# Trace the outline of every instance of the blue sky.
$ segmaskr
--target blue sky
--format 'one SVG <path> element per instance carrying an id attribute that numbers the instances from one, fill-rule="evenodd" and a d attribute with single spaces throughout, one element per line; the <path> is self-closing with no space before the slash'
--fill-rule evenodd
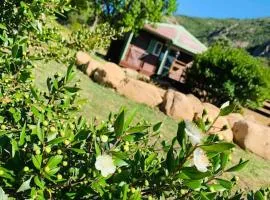
<path id="1" fill-rule="evenodd" d="M 251 18 L 266 17 L 270 17 L 270 0 L 177 0 L 179 5 L 178 6 L 177 14 L 192 16 L 204 17 L 227 18 Z"/>

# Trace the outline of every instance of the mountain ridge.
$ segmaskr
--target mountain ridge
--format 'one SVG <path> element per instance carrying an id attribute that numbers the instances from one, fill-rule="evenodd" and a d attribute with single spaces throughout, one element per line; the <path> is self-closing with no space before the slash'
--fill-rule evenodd
<path id="1" fill-rule="evenodd" d="M 183 26 L 202 42 L 208 46 L 210 45 L 218 39 L 222 38 L 229 41 L 233 46 L 243 48 L 247 50 L 251 55 L 256 56 L 267 58 L 270 65 L 270 17 L 257 18 L 253 19 L 244 19 L 230 18 L 226 19 L 208 18 L 191 17 L 182 15 L 177 15 L 165 19 L 167 23 L 179 24 Z"/>

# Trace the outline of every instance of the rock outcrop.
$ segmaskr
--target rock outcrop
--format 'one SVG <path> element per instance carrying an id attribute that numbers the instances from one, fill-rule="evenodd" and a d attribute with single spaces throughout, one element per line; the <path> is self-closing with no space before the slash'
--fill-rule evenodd
<path id="1" fill-rule="evenodd" d="M 137 102 L 146 104 L 147 105 L 153 107 L 157 106 L 162 103 L 164 94 L 165 94 L 165 90 L 159 88 L 154 85 L 146 83 L 142 81 L 136 80 L 137 79 L 126 78 L 117 89 L 117 92 Z"/>
<path id="2" fill-rule="evenodd" d="M 117 89 L 124 80 L 126 78 L 125 74 L 121 68 L 117 65 L 113 63 L 109 62 L 106 62 L 102 67 L 98 67 L 91 72 L 92 79 L 98 83 L 112 88 Z"/>
<path id="3" fill-rule="evenodd" d="M 177 120 L 183 120 L 181 119 L 188 120 L 192 120 L 194 115 L 193 107 L 190 102 L 186 95 L 171 89 L 170 89 L 166 92 L 163 103 L 161 106 L 161 110 L 163 111 L 169 116 Z"/>
<path id="4" fill-rule="evenodd" d="M 234 137 L 234 141 L 241 147 L 250 151 L 266 159 L 270 159 L 270 128 L 266 126 L 258 124 L 252 121 L 245 120 L 236 121 L 232 129 Z"/>
<path id="5" fill-rule="evenodd" d="M 76 54 L 76 64 L 79 65 L 84 65 L 88 64 L 88 62 L 92 59 L 90 55 L 87 53 L 82 51 L 78 51 Z"/>

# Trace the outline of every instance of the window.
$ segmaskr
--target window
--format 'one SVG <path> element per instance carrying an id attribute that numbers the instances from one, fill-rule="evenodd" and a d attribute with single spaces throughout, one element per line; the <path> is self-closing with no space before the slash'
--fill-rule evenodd
<path id="1" fill-rule="evenodd" d="M 156 42 L 152 53 L 153 53 L 153 55 L 159 56 L 161 52 L 163 45 L 161 42 Z"/>
<path id="2" fill-rule="evenodd" d="M 156 40 L 152 39 L 150 42 L 150 43 L 147 50 L 148 52 L 149 53 L 150 53 L 156 56 L 159 56 L 162 50 L 163 44 L 160 42 Z"/>

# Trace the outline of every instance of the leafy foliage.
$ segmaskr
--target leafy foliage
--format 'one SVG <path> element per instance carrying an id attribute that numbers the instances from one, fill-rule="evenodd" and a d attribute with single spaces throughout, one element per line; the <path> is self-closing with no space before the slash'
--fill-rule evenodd
<path id="1" fill-rule="evenodd" d="M 228 158 L 234 145 L 223 141 L 219 141 L 216 136 L 211 135 L 199 141 L 195 145 L 191 144 L 192 132 L 202 134 L 207 131 L 208 122 L 202 119 L 197 119 L 197 126 L 190 122 L 181 122 L 176 137 L 169 143 L 160 139 L 159 134 L 160 122 L 154 125 L 149 124 L 144 121 L 133 124 L 134 113 L 127 115 L 126 109 L 121 109 L 118 114 L 111 114 L 107 120 L 98 124 L 96 122 L 88 123 L 83 117 L 77 117 L 77 112 L 81 104 L 77 99 L 79 89 L 74 81 L 73 61 L 68 59 L 69 65 L 65 76 L 55 75 L 47 80 L 47 91 L 40 91 L 33 86 L 32 77 L 33 59 L 37 58 L 35 53 L 29 51 L 30 48 L 37 48 L 44 40 L 50 44 L 42 51 L 41 56 L 45 53 L 47 57 L 53 56 L 50 52 L 51 39 L 60 46 L 65 42 L 57 40 L 58 36 L 50 27 L 40 29 L 36 29 L 31 26 L 32 20 L 31 16 L 25 20 L 25 26 L 14 24 L 18 32 L 10 32 L 5 27 L 9 26 L 6 21 L 2 21 L 0 43 L 0 149 L 0 199 L 135 199 L 155 198 L 164 199 L 170 198 L 201 199 L 223 199 L 245 195 L 240 192 L 235 195 L 230 192 L 236 181 L 236 177 L 228 180 L 219 177 L 223 173 L 240 170 L 246 165 L 246 161 L 241 161 L 235 166 L 230 166 Z M 265 189 L 248 194 L 252 197 L 260 198 L 268 194 Z M 44 1 L 34 1 L 27 1 L 27 5 L 39 2 L 41 7 Z M 51 6 L 48 11 L 52 13 L 56 12 L 55 7 Z M 51 1 L 58 7 L 61 1 Z M 38 20 L 42 12 L 37 12 L 35 16 Z M 228 112 L 224 110 L 219 115 L 223 115 Z M 188 128 L 191 135 L 187 136 Z M 29 13 L 36 11 L 30 9 Z M 191 164 L 192 159 L 195 165 Z"/>
<path id="2" fill-rule="evenodd" d="M 96 19 L 91 21 L 99 20 L 101 22 L 109 23 L 112 27 L 118 31 L 125 29 L 124 31 L 137 30 L 143 26 L 146 21 L 153 22 L 159 22 L 164 15 L 169 15 L 176 10 L 176 0 L 135 0 L 137 1 L 129 0 L 122 1 L 106 0 L 95 0 L 89 1 L 81 0 L 79 1 L 72 1 L 72 4 L 77 7 L 79 12 L 84 13 L 80 10 L 84 10 L 88 14 L 90 19 L 95 18 Z"/>
<path id="3" fill-rule="evenodd" d="M 196 57 L 194 63 L 187 73 L 187 81 L 191 88 L 193 88 L 194 92 L 200 95 L 205 91 L 207 92 L 206 97 L 211 101 L 217 104 L 230 100 L 231 101 L 236 101 L 243 105 L 243 106 L 256 107 L 262 103 L 267 98 L 269 98 L 269 91 L 270 87 L 269 78 L 269 69 L 263 65 L 260 61 L 252 57 L 243 50 L 234 48 L 229 46 L 225 46 L 222 44 L 218 43 L 210 48 L 204 53 Z"/>

